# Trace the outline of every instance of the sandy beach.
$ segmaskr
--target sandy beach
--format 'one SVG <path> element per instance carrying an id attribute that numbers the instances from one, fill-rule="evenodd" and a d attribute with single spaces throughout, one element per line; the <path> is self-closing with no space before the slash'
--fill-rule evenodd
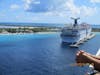
<path id="1" fill-rule="evenodd" d="M 38 32 L 34 33 L 0 33 L 0 35 L 18 35 L 31 34 L 49 34 L 58 33 L 56 32 Z"/>

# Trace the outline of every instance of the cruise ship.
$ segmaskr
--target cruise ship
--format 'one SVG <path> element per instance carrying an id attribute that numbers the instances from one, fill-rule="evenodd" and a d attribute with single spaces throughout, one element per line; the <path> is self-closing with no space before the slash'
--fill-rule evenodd
<path id="1" fill-rule="evenodd" d="M 63 28 L 62 29 L 61 34 L 62 42 L 64 42 L 68 43 L 73 44 L 85 39 L 89 36 L 91 35 L 91 33 L 92 27 L 88 24 L 84 23 L 78 24 L 78 20 L 81 18 L 70 18 L 74 20 L 74 24 L 70 24 L 67 26 Z"/>

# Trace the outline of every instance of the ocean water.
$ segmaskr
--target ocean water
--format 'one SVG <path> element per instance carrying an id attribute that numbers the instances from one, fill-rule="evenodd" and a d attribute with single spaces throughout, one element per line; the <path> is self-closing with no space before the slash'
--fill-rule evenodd
<path id="1" fill-rule="evenodd" d="M 63 43 L 62 42 L 60 37 L 60 33 L 52 33 L 50 34 L 33 34 L 15 35 L 0 35 L 0 75 L 84 75 L 88 70 L 88 68 L 87 67 L 83 67 L 71 66 L 71 64 L 75 63 L 75 56 L 77 51 L 81 49 L 93 54 L 96 54 L 97 51 L 100 46 L 100 40 L 99 42 L 100 37 L 100 33 L 94 33 L 97 35 L 94 38 L 88 41 L 81 45 L 80 46 L 79 48 L 70 48 L 67 44 Z"/>

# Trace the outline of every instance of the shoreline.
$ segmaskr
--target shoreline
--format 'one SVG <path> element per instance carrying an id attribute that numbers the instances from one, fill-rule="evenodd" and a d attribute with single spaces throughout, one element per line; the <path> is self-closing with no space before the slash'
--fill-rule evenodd
<path id="1" fill-rule="evenodd" d="M 38 32 L 34 33 L 0 33 L 0 35 L 19 35 L 32 34 L 50 34 L 61 33 L 59 32 Z M 91 33 L 96 33 L 96 34 L 100 33 L 100 32 L 93 32 Z"/>
<path id="2" fill-rule="evenodd" d="M 0 33 L 0 35 L 18 35 L 31 34 L 50 34 L 59 33 L 57 32 L 38 32 L 34 33 Z"/>

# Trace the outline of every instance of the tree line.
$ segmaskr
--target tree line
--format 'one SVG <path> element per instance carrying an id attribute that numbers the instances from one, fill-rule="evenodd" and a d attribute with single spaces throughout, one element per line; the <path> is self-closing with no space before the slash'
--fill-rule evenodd
<path id="1" fill-rule="evenodd" d="M 56 28 L 44 27 L 35 27 L 31 28 L 27 27 L 20 27 L 18 28 L 0 28 L 0 33 L 6 32 L 11 33 L 30 33 L 43 32 L 56 32 L 59 31 L 54 29 Z"/>

